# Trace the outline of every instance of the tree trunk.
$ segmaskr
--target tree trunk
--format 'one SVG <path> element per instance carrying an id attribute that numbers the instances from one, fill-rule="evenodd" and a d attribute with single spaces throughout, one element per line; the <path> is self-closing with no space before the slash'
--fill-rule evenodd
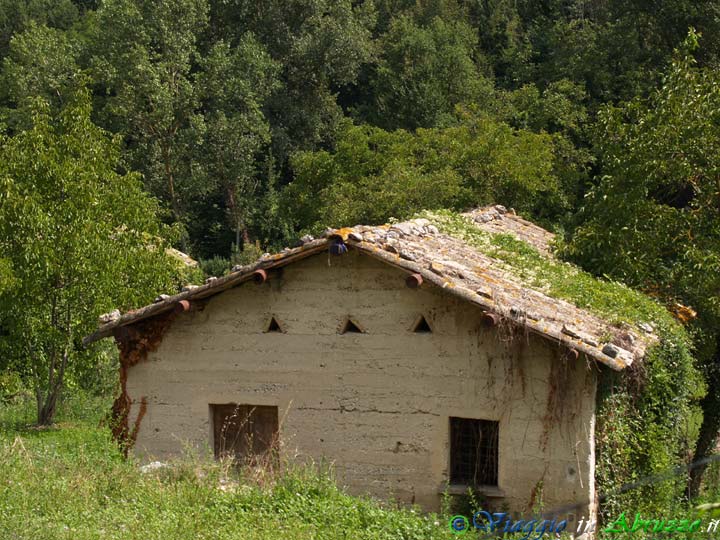
<path id="1" fill-rule="evenodd" d="M 696 462 L 704 459 L 714 454 L 720 428 L 720 343 L 718 343 L 711 364 L 708 369 L 707 377 L 708 389 L 707 394 L 700 403 L 703 413 L 703 419 L 700 429 L 693 460 Z M 703 463 L 690 470 L 687 493 L 689 500 L 696 498 L 699 494 L 703 476 L 709 463 Z"/>
<path id="2" fill-rule="evenodd" d="M 38 426 L 48 426 L 52 424 L 56 413 L 57 398 L 59 394 L 59 388 L 58 391 L 50 394 L 40 406 L 38 413 Z"/>
<path id="3" fill-rule="evenodd" d="M 63 388 L 65 370 L 67 365 L 69 354 L 67 348 L 63 354 L 61 363 L 57 370 L 52 370 L 49 377 L 48 388 L 44 398 L 39 387 L 36 389 L 37 409 L 38 414 L 37 419 L 38 426 L 48 426 L 53 423 L 56 412 L 58 399 Z"/>
<path id="4" fill-rule="evenodd" d="M 175 187 L 174 171 L 172 165 L 169 144 L 162 143 L 162 151 L 165 176 L 167 183 L 168 193 L 170 198 L 171 208 L 175 220 L 178 224 L 182 222 L 182 210 Z M 188 250 L 187 242 L 184 234 L 180 239 L 180 247 L 183 252 L 187 252 Z"/>

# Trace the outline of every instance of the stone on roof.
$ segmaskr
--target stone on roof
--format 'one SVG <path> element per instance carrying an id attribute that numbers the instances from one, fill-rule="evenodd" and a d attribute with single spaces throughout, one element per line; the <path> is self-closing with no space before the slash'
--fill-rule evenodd
<path id="1" fill-rule="evenodd" d="M 508 211 L 504 206 L 495 205 L 476 209 L 462 214 L 474 221 L 477 227 L 487 232 L 498 234 L 510 234 L 534 247 L 543 254 L 550 254 L 550 247 L 556 235 L 531 222 L 520 217 L 512 210 Z"/>
<path id="2" fill-rule="evenodd" d="M 655 337 L 651 334 L 637 335 L 631 329 L 615 326 L 597 316 L 566 301 L 557 299 L 527 287 L 521 279 L 509 272 L 496 260 L 456 238 L 442 233 L 427 219 L 414 219 L 405 222 L 379 226 L 360 225 L 341 229 L 328 229 L 321 238 L 304 237 L 299 246 L 274 255 L 265 254 L 254 264 L 236 267 L 227 275 L 169 297 L 159 297 L 155 303 L 122 315 L 101 325 L 96 332 L 84 339 L 86 344 L 111 335 L 119 328 L 177 308 L 180 302 L 203 299 L 263 275 L 267 271 L 326 250 L 341 254 L 350 247 L 412 274 L 422 275 L 422 281 L 436 286 L 479 306 L 494 317 L 543 336 L 617 370 L 623 369 L 644 355 L 646 348 Z M 517 216 L 500 206 L 493 206 L 466 213 L 476 226 L 488 232 L 513 234 L 547 254 L 553 237 L 551 233 Z"/>

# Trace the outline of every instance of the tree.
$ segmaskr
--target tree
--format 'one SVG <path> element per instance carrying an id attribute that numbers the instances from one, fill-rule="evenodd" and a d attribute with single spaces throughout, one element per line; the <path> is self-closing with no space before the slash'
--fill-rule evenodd
<path id="1" fill-rule="evenodd" d="M 691 26 L 699 28 L 707 37 L 701 60 L 708 66 L 716 62 L 718 51 L 718 4 L 713 0 L 659 0 L 651 2 L 640 0 L 609 0 L 601 2 L 590 2 L 586 0 L 549 0 L 541 2 L 529 0 L 479 0 L 464 3 L 468 10 L 467 20 L 479 34 L 482 49 L 491 61 L 498 85 L 505 89 L 515 89 L 526 84 L 535 84 L 542 89 L 555 81 L 567 79 L 582 86 L 588 93 L 594 105 L 631 99 L 638 95 L 647 95 L 659 81 L 658 76 Z"/>
<path id="2" fill-rule="evenodd" d="M 130 153 L 130 165 L 143 173 L 146 184 L 152 192 L 169 204 L 173 221 L 183 223 L 186 219 L 186 204 L 202 193 L 204 187 L 192 182 L 190 171 L 192 148 L 196 140 L 193 123 L 200 105 L 200 96 L 191 76 L 197 55 L 197 38 L 207 25 L 207 3 L 203 0 L 182 0 L 159 3 L 143 0 L 120 0 L 103 4 L 97 15 L 98 19 L 95 29 L 93 66 L 95 77 L 107 93 L 102 109 L 104 124 L 116 132 L 123 133 Z"/>
<path id="3" fill-rule="evenodd" d="M 120 152 L 119 142 L 91 122 L 89 92 L 79 89 L 57 116 L 50 116 L 47 101 L 35 101 L 31 129 L 0 139 L 0 249 L 6 261 L 4 268 L 10 272 L 0 293 L 0 320 L 4 358 L 10 357 L 16 369 L 32 380 L 36 391 L 38 424 L 51 424 L 67 372 L 79 368 L 79 362 L 92 362 L 92 356 L 82 351 L 80 339 L 95 328 L 99 314 L 115 308 L 125 309 L 151 300 L 154 295 L 173 286 L 178 265 L 165 253 L 164 233 L 156 218 L 158 207 L 157 202 L 143 192 L 139 175 L 135 173 L 121 174 L 116 173 Z"/>
<path id="4" fill-rule="evenodd" d="M 61 107 L 68 93 L 72 93 L 81 75 L 81 70 L 77 62 L 80 50 L 80 44 L 70 33 L 31 22 L 24 32 L 16 34 L 12 37 L 7 55 L 2 64 L 0 75 L 0 100 L 6 107 L 0 107 L 0 112 L 5 118 L 9 126 L 15 129 L 23 129 L 30 120 L 26 106 L 39 96 L 49 103 L 53 112 L 57 112 Z"/>
<path id="5" fill-rule="evenodd" d="M 666 73 L 662 85 L 646 100 L 638 99 L 619 107 L 607 107 L 600 116 L 596 138 L 603 174 L 579 215 L 580 225 L 566 250 L 568 255 L 588 268 L 654 292 L 671 305 L 678 301 L 697 309 L 696 346 L 709 391 L 702 402 L 703 418 L 694 456 L 697 461 L 712 453 L 720 426 L 720 264 L 720 88 L 720 76 L 716 70 L 698 68 L 690 52 L 697 47 L 698 35 L 692 31 Z M 692 470 L 688 492 L 696 497 L 705 466 Z"/>
<path id="6" fill-rule="evenodd" d="M 375 12 L 372 2 L 356 2 L 349 0 L 267 0 L 259 3 L 254 0 L 211 0 L 211 28 L 214 39 L 223 39 L 233 44 L 246 32 L 252 33 L 279 65 L 281 85 L 276 88 L 264 106 L 272 131 L 272 151 L 279 168 L 284 169 L 290 155 L 297 150 L 312 150 L 332 142 L 343 115 L 342 109 L 338 103 L 337 94 L 347 91 L 356 81 L 362 66 L 371 61 L 374 51 L 371 32 L 375 22 Z"/>
<path id="7" fill-rule="evenodd" d="M 267 98 L 276 87 L 277 66 L 250 32 L 235 36 L 232 44 L 227 40 L 207 40 L 209 6 L 207 0 L 178 0 L 160 4 L 146 0 L 119 0 L 105 3 L 98 10 L 94 37 L 92 67 L 99 86 L 107 92 L 101 103 L 100 116 L 104 126 L 124 136 L 128 165 L 143 173 L 146 187 L 169 206 L 168 220 L 182 225 L 191 235 L 183 239 L 182 248 L 191 247 L 202 257 L 230 251 L 229 230 L 237 236 L 247 234 L 253 208 L 259 207 L 258 200 L 267 190 L 262 178 L 257 176 L 258 153 L 269 143 L 269 128 L 262 109 Z"/>
<path id="8" fill-rule="evenodd" d="M 555 225 L 565 225 L 564 221 L 571 221 L 571 215 L 578 206 L 587 187 L 590 166 L 593 162 L 593 156 L 590 148 L 586 145 L 588 120 L 586 105 L 587 96 L 580 86 L 568 80 L 562 80 L 550 84 L 542 91 L 534 84 L 526 85 L 514 91 L 509 92 L 497 91 L 494 109 L 497 116 L 517 129 L 528 130 L 538 133 L 548 133 L 552 138 L 555 151 L 553 166 L 553 174 L 559 181 L 561 188 L 555 192 L 556 197 L 546 208 L 536 207 L 534 214 L 537 218 L 548 220 Z"/>
<path id="9" fill-rule="evenodd" d="M 270 143 L 270 130 L 261 108 L 269 95 L 279 84 L 276 77 L 278 65 L 270 60 L 262 46 L 248 33 L 232 49 L 227 42 L 219 41 L 213 45 L 201 62 L 201 69 L 195 79 L 203 106 L 203 116 L 197 115 L 195 125 L 202 137 L 193 158 L 196 165 L 192 173 L 196 180 L 225 210 L 224 214 L 199 212 L 195 209 L 189 209 L 195 218 L 188 225 L 191 238 L 198 238 L 216 229 L 232 232 L 234 249 L 241 250 L 249 239 L 250 231 L 257 223 L 258 213 L 265 209 L 264 201 L 272 188 L 271 179 L 261 176 L 258 166 L 262 150 Z M 231 242 L 210 242 L 208 237 L 197 250 L 201 254 L 226 253 Z M 223 239 L 228 235 L 218 234 Z"/>
<path id="10" fill-rule="evenodd" d="M 421 210 L 443 208 L 462 209 L 483 204 L 500 203 L 531 213 L 537 208 L 546 207 L 560 188 L 552 172 L 554 151 L 551 136 L 514 129 L 477 111 L 465 110 L 460 117 L 460 126 L 442 129 L 419 129 L 414 133 L 402 130 L 388 132 L 378 128 L 347 124 L 338 141 L 334 152 L 320 151 L 295 154 L 292 163 L 297 178 L 284 191 L 285 208 L 298 228 L 316 231 L 328 226 L 344 226 L 357 223 L 380 224 L 391 218 L 406 218 Z"/>
<path id="11" fill-rule="evenodd" d="M 53 28 L 64 29 L 70 28 L 78 19 L 78 10 L 71 0 L 0 0 L 0 60 L 6 55 L 8 46 L 13 35 L 22 32 L 33 23 L 40 25 L 46 25 Z"/>
<path id="12" fill-rule="evenodd" d="M 425 26 L 418 25 L 410 15 L 394 18 L 387 33 L 380 40 L 380 58 L 371 79 L 371 92 L 373 103 L 365 115 L 370 122 L 386 129 L 407 129 L 441 127 L 453 121 L 454 107 L 460 103 L 482 103 L 492 97 L 493 83 L 482 70 L 482 56 L 477 47 L 477 36 L 471 27 L 463 21 L 446 21 L 436 16 Z"/>

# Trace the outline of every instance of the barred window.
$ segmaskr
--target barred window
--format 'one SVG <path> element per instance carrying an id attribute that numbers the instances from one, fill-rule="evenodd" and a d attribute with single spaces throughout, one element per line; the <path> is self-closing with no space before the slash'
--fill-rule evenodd
<path id="1" fill-rule="evenodd" d="M 498 443 L 499 423 L 495 421 L 450 417 L 450 483 L 473 486 L 485 485 L 490 486 L 498 486 Z"/>

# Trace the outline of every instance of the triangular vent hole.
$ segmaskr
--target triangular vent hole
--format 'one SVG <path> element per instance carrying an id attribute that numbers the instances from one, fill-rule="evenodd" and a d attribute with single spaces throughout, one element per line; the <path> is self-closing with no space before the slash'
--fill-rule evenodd
<path id="1" fill-rule="evenodd" d="M 358 325 L 348 318 L 345 322 L 340 333 L 342 334 L 349 333 L 363 333 L 363 331 Z"/>
<path id="2" fill-rule="evenodd" d="M 415 323 L 412 331 L 415 333 L 432 333 L 432 330 L 425 317 L 421 315 Z"/>
<path id="3" fill-rule="evenodd" d="M 275 318 L 276 317 L 271 317 L 271 319 L 267 327 L 266 332 L 270 333 L 271 332 L 275 332 L 282 333 L 282 330 L 278 322 Z"/>

